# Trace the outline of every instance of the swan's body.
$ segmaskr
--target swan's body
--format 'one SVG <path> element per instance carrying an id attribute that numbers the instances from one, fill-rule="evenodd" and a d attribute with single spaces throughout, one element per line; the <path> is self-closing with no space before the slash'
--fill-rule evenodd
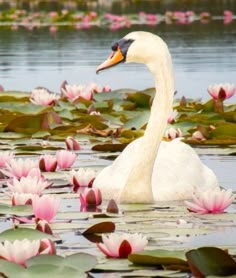
<path id="1" fill-rule="evenodd" d="M 112 164 L 101 171 L 95 180 L 93 186 L 101 189 L 103 198 L 108 199 L 112 198 L 118 201 L 126 203 L 150 203 L 154 201 L 175 200 L 186 199 L 191 197 L 196 188 L 203 187 L 203 188 L 217 186 L 217 180 L 213 172 L 203 164 L 193 149 L 187 145 L 177 140 L 170 142 L 161 142 L 166 125 L 168 116 L 172 108 L 173 95 L 174 91 L 174 83 L 171 58 L 167 47 L 161 38 L 150 33 L 144 32 L 134 32 L 129 34 L 112 47 L 114 53 L 98 69 L 98 71 L 109 67 L 122 61 L 145 63 L 154 77 L 157 92 L 154 98 L 148 123 L 143 137 L 129 144 L 116 160 Z"/>

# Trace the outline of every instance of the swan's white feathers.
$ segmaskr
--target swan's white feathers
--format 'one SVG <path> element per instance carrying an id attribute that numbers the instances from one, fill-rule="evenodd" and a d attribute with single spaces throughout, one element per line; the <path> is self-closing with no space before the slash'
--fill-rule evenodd
<path id="1" fill-rule="evenodd" d="M 217 186 L 217 180 L 215 174 L 206 166 L 201 161 L 193 149 L 179 140 L 174 140 L 171 142 L 165 142 L 161 141 L 167 122 L 168 115 L 172 107 L 174 88 L 174 82 L 171 57 L 166 44 L 161 38 L 153 34 L 145 32 L 133 32 L 125 36 L 125 38 L 134 40 L 128 49 L 126 58 L 127 62 L 136 62 L 146 64 L 148 68 L 153 75 L 157 92 L 154 98 L 148 123 L 143 137 L 129 144 L 126 148 L 111 165 L 102 170 L 94 182 L 94 186 L 101 189 L 103 198 L 108 199 L 112 198 L 118 201 L 132 203 L 149 203 L 155 201 L 177 200 L 190 198 L 195 190 L 201 188 L 213 187 Z"/>

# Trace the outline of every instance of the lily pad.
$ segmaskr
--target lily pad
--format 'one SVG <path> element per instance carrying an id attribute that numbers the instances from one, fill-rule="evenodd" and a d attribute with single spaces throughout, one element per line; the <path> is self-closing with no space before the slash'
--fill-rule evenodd
<path id="1" fill-rule="evenodd" d="M 219 248 L 213 247 L 202 247 L 197 249 L 191 250 L 186 253 L 187 260 L 194 276 L 201 278 L 201 277 L 205 277 L 210 275 L 223 276 L 227 276 L 231 275 L 236 274 L 236 263 L 230 255 L 225 251 Z"/>
<path id="2" fill-rule="evenodd" d="M 93 234 L 100 233 L 111 233 L 115 231 L 115 225 L 114 223 L 110 221 L 105 221 L 107 222 L 101 222 L 94 225 L 90 227 L 83 232 L 83 235 Z"/>
<path id="3" fill-rule="evenodd" d="M 156 250 L 150 250 L 138 252 L 129 255 L 128 260 L 134 263 L 134 264 L 143 265 L 153 265 L 153 266 L 170 265 L 187 266 L 187 262 L 185 256 L 185 251 L 179 250 L 171 250 L 173 251 L 162 249 L 158 249 Z"/>
<path id="4" fill-rule="evenodd" d="M 12 215 L 21 216 L 29 216 L 33 215 L 33 213 L 32 206 L 28 205 L 23 205 L 11 206 L 4 204 L 0 204 L 0 214 Z"/>
<path id="5" fill-rule="evenodd" d="M 21 240 L 26 239 L 26 238 L 30 240 L 39 240 L 45 238 L 52 239 L 50 240 L 55 240 L 55 237 L 51 235 L 44 233 L 34 229 L 26 228 L 18 228 L 14 229 L 10 229 L 6 230 L 1 233 L 0 234 L 0 241 L 9 240 L 7 241 Z"/>

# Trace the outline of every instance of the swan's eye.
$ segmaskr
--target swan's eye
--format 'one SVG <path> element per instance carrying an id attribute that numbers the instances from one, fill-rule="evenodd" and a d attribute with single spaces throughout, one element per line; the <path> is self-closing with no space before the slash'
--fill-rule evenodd
<path id="1" fill-rule="evenodd" d="M 111 48 L 113 51 L 117 51 L 119 45 L 116 41 L 115 45 L 114 43 Z"/>

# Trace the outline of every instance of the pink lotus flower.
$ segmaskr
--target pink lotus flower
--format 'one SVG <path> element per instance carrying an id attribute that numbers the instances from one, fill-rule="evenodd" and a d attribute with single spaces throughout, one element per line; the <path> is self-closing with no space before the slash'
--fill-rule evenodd
<path id="1" fill-rule="evenodd" d="M 101 192 L 98 188 L 85 188 L 84 192 L 80 194 L 79 198 L 80 198 L 81 207 L 94 207 L 98 206 L 102 203 L 102 199 Z"/>
<path id="2" fill-rule="evenodd" d="M 6 151 L 7 152 L 0 152 L 0 168 L 1 168 L 5 167 L 8 162 L 9 164 L 9 162 L 13 157 L 14 159 L 14 154 L 10 152 Z"/>
<path id="3" fill-rule="evenodd" d="M 109 92 L 111 91 L 111 87 L 107 85 L 106 85 L 102 87 L 97 85 L 96 83 L 92 82 L 88 85 L 90 89 L 93 93 Z"/>
<path id="4" fill-rule="evenodd" d="M 193 196 L 193 200 L 192 202 L 188 201 L 184 201 L 187 206 L 189 211 L 202 214 L 213 213 L 213 214 L 225 212 L 223 211 L 233 202 L 235 198 L 232 194 L 232 190 L 230 189 L 226 190 L 215 187 L 216 188 L 211 188 L 204 191 L 197 191 Z"/>
<path id="5" fill-rule="evenodd" d="M 67 150 L 80 150 L 81 148 L 79 142 L 74 138 L 70 136 L 68 136 L 65 140 L 65 145 L 66 143 Z"/>
<path id="6" fill-rule="evenodd" d="M 76 154 L 70 151 L 66 150 L 61 150 L 56 152 L 57 163 L 59 168 L 62 169 L 70 168 L 73 164 L 75 161 L 77 157 Z"/>
<path id="7" fill-rule="evenodd" d="M 133 234 L 123 233 L 125 234 L 110 234 L 109 236 L 103 235 L 102 236 L 103 243 L 97 243 L 97 247 L 108 257 L 119 258 L 127 258 L 129 254 L 136 252 L 142 251 L 144 249 L 148 242 L 146 237 L 142 235 L 137 233 Z"/>
<path id="8" fill-rule="evenodd" d="M 70 100 L 73 101 L 81 97 L 87 100 L 91 100 L 93 97 L 93 95 L 91 89 L 88 87 L 87 87 L 80 85 L 69 85 L 65 80 L 61 86 L 61 90 L 62 96 L 64 96 Z"/>
<path id="9" fill-rule="evenodd" d="M 222 83 L 218 84 L 210 85 L 208 88 L 208 92 L 212 97 L 215 100 L 219 100 L 217 99 L 223 100 L 227 99 L 231 97 L 235 94 L 236 90 L 236 89 L 235 85 L 227 83 L 223 84 Z"/>
<path id="10" fill-rule="evenodd" d="M 41 240 L 35 240 L 31 241 L 27 239 L 23 239 L 25 240 L 16 240 L 12 242 L 8 241 L 4 241 L 2 244 L 0 241 L 0 258 L 6 260 L 25 266 L 25 262 L 30 258 L 40 254 L 41 252 L 45 254 L 50 254 L 52 247 L 49 248 L 49 243 L 47 243 L 47 248 L 46 245 L 46 241 L 48 241 L 48 239 L 40 241 Z M 41 241 L 42 243 L 42 248 L 41 245 Z"/>
<path id="11" fill-rule="evenodd" d="M 40 176 L 41 178 L 41 173 L 38 167 L 37 161 L 35 160 L 27 159 L 29 158 L 23 159 L 21 158 L 17 159 L 13 158 L 15 159 L 10 159 L 10 161 L 6 164 L 7 170 L 8 170 L 11 177 L 15 177 L 18 179 L 22 178 L 20 177 L 25 177 L 29 175 L 32 176 Z"/>
<path id="12" fill-rule="evenodd" d="M 11 201 L 13 206 L 18 205 L 31 205 L 32 203 L 32 199 L 33 199 L 35 195 L 30 193 L 22 193 L 14 192 L 11 196 Z"/>
<path id="13" fill-rule="evenodd" d="M 57 159 L 56 157 L 52 155 L 46 155 L 48 154 L 41 156 L 39 160 L 39 167 L 41 171 L 46 172 L 54 172 L 56 170 L 57 166 Z"/>
<path id="14" fill-rule="evenodd" d="M 175 128 L 171 127 L 172 128 L 167 129 L 165 133 L 165 137 L 171 140 L 181 137 L 182 137 L 182 133 L 180 129 L 179 128 Z"/>
<path id="15" fill-rule="evenodd" d="M 30 98 L 30 101 L 36 105 L 40 105 L 45 106 L 55 105 L 55 104 L 58 100 L 59 99 L 59 95 L 51 93 L 47 89 L 43 88 L 37 88 L 33 90 L 32 91 Z"/>
<path id="16" fill-rule="evenodd" d="M 37 222 L 40 218 L 40 220 L 45 220 L 50 223 L 54 218 L 58 210 L 60 202 L 61 201 L 53 196 L 48 195 L 44 195 L 40 197 L 36 195 L 33 199 L 32 201 L 33 211 Z"/>
<path id="17" fill-rule="evenodd" d="M 0 92 L 4 92 L 4 88 L 0 83 Z"/>
<path id="18" fill-rule="evenodd" d="M 29 176 L 25 177 L 21 177 L 18 181 L 18 179 L 14 177 L 12 181 L 7 183 L 8 187 L 9 188 L 11 192 L 25 193 L 29 193 L 34 194 L 41 195 L 44 189 L 48 188 L 51 185 L 47 183 L 47 182 L 36 176 L 34 177 Z"/>
<path id="19" fill-rule="evenodd" d="M 87 169 L 81 168 L 79 170 L 75 171 L 76 170 L 71 170 L 67 176 L 68 181 L 73 187 L 73 191 L 76 192 L 77 192 L 80 187 L 92 187 L 92 184 L 95 178 L 95 171 L 91 169 Z"/>

